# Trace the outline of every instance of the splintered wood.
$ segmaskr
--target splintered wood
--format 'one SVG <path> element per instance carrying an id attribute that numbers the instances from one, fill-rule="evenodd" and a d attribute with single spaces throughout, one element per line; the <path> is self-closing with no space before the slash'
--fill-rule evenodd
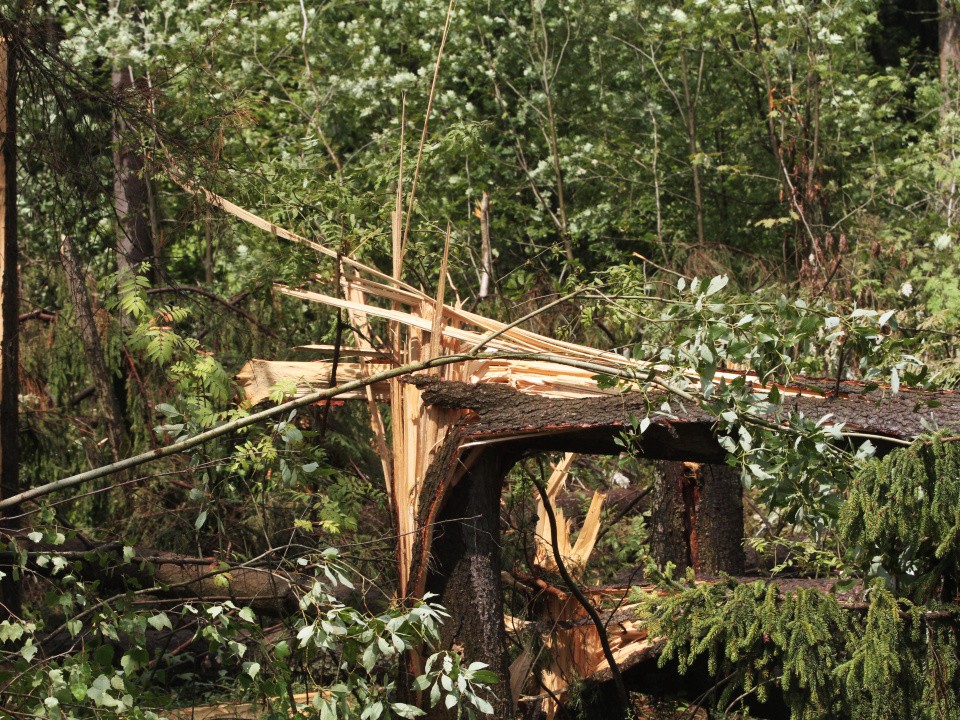
<path id="1" fill-rule="evenodd" d="M 587 618 L 585 611 L 572 595 L 552 593 L 545 595 L 539 615 L 534 622 L 523 623 L 513 618 L 504 618 L 508 631 L 516 633 L 532 626 L 550 628 L 541 639 L 549 653 L 540 677 L 541 686 L 549 691 L 543 701 L 544 712 L 548 720 L 552 720 L 558 708 L 555 698 L 563 698 L 571 684 L 584 679 L 603 677 L 610 672 L 596 628 Z M 575 579 L 581 575 L 594 548 L 600 528 L 600 516 L 606 495 L 598 492 L 594 494 L 586 517 L 575 542 L 571 542 L 571 524 L 555 501 L 566 486 L 566 482 L 576 455 L 568 452 L 555 466 L 547 484 L 547 495 L 554 513 L 557 527 L 557 544 L 565 567 Z M 607 635 L 617 665 L 628 667 L 647 655 L 658 646 L 658 642 L 648 636 L 642 623 L 631 619 L 607 624 Z M 543 570 L 556 572 L 557 566 L 548 516 L 542 502 L 537 502 L 538 515 L 534 563 Z M 530 666 L 519 659 L 511 667 L 510 685 L 516 701 L 529 677 Z M 620 608 L 619 614 L 629 618 L 632 607 L 628 605 Z M 602 598 L 596 596 L 590 600 L 595 606 L 602 607 Z"/>
<path id="2" fill-rule="evenodd" d="M 567 453 L 556 466 L 547 484 L 547 494 L 554 513 L 557 527 L 557 543 L 565 566 L 573 577 L 577 577 L 585 567 L 588 559 L 592 552 L 600 530 L 600 514 L 606 497 L 605 493 L 595 492 L 585 520 L 575 543 L 571 546 L 571 522 L 565 518 L 564 511 L 557 506 L 556 500 L 560 493 L 566 489 L 566 480 L 575 457 L 575 453 Z M 534 563 L 545 571 L 554 572 L 558 569 L 552 545 L 551 530 L 548 517 L 542 502 L 537 499 L 538 517 L 535 539 L 535 547 Z"/>
<path id="3" fill-rule="evenodd" d="M 599 386 L 598 377 L 606 373 L 635 378 L 638 390 L 668 368 L 627 358 L 618 354 L 551 338 L 467 311 L 460 302 L 446 304 L 444 289 L 450 237 L 448 229 L 438 290 L 432 296 L 403 281 L 403 205 L 399 182 L 392 225 L 393 264 L 390 275 L 267 221 L 186 179 L 175 167 L 170 176 L 185 189 L 242 220 L 286 240 L 298 243 L 340 263 L 336 273 L 318 274 L 298 288 L 279 284 L 276 290 L 289 297 L 345 311 L 352 337 L 345 346 L 307 345 L 302 350 L 329 356 L 337 354 L 336 383 L 365 378 L 385 368 L 451 355 L 469 355 L 464 360 L 427 371 L 446 381 L 506 384 L 520 392 L 554 398 L 589 398 L 623 391 Z M 410 577 L 423 484 L 434 457 L 449 432 L 466 411 L 425 405 L 416 386 L 396 378 L 341 396 L 366 401 L 374 437 L 381 460 L 397 534 L 398 591 L 402 597 L 423 595 L 422 576 L 415 584 Z M 554 621 L 554 629 L 544 641 L 554 654 L 542 680 L 555 694 L 562 694 L 572 680 L 604 673 L 606 666 L 594 627 L 582 623 L 579 608 L 572 599 L 550 598 L 546 619 Z M 332 382 L 333 360 L 328 358 L 310 362 L 251 360 L 237 376 L 251 405 L 282 393 L 300 394 Z M 603 495 L 596 495 L 575 543 L 571 544 L 569 523 L 558 509 L 561 555 L 574 573 L 583 570 L 598 535 Z M 621 662 L 639 657 L 656 645 L 637 623 L 625 621 L 608 628 L 615 655 Z M 450 474 L 441 487 L 450 487 L 480 453 L 474 446 L 488 443 L 483 439 L 459 446 L 459 458 L 443 471 Z M 536 561 L 545 571 L 557 568 L 542 507 L 537 533 Z M 530 652 L 524 651 L 516 663 L 510 689 L 518 694 L 533 662 Z M 567 455 L 550 480 L 551 502 L 561 490 L 572 459 Z M 714 382 L 744 377 L 743 373 L 720 371 Z M 418 554 L 428 555 L 431 537 L 428 530 Z M 745 379 L 760 393 L 769 390 L 748 374 Z M 692 370 L 685 375 L 696 388 L 700 377 Z M 341 286 L 332 289 L 328 278 L 336 274 Z M 822 395 L 793 388 L 790 393 Z"/>
<path id="4" fill-rule="evenodd" d="M 558 398 L 598 396 L 614 391 L 598 387 L 596 370 L 575 368 L 551 362 L 513 358 L 510 354 L 551 355 L 570 358 L 613 369 L 629 366 L 638 373 L 649 373 L 653 366 L 630 361 L 617 354 L 554 339 L 469 312 L 458 303 L 451 305 L 444 303 L 445 264 L 451 238 L 448 233 L 438 291 L 433 297 L 401 280 L 403 261 L 400 213 L 402 205 L 398 200 L 393 223 L 393 264 L 391 276 L 346 256 L 339 259 L 340 296 L 309 287 L 276 286 L 286 296 L 346 311 L 352 333 L 352 343 L 340 349 L 335 378 L 338 383 L 363 378 L 385 368 L 445 355 L 473 353 L 482 347 L 488 357 L 449 365 L 432 370 L 440 379 L 477 383 L 504 383 L 523 392 Z M 340 397 L 366 400 L 369 408 L 372 428 L 381 459 L 398 537 L 399 592 L 403 595 L 421 595 L 423 587 L 410 587 L 410 571 L 423 478 L 446 434 L 463 413 L 423 404 L 419 389 L 397 378 Z M 244 366 L 237 378 L 251 405 L 282 394 L 301 395 L 331 382 L 333 363 L 329 358 L 311 362 L 276 361 L 253 359 Z M 339 257 L 326 247 L 272 224 L 175 174 L 180 185 L 229 213 L 280 238 L 300 243 L 328 257 Z M 308 345 L 306 351 L 332 355 L 338 350 L 332 346 Z M 390 423 L 383 417 L 383 404 L 389 405 Z M 322 286 L 326 280 L 317 274 L 311 282 Z M 451 472 L 462 471 L 471 454 Z"/>

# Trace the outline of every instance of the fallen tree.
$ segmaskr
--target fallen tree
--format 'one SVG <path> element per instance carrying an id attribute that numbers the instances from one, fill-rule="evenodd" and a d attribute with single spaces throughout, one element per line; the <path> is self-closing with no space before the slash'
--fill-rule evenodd
<path id="1" fill-rule="evenodd" d="M 685 462 L 723 463 L 730 449 L 718 433 L 718 411 L 705 407 L 709 389 L 736 385 L 758 402 L 747 412 L 733 415 L 738 423 L 771 431 L 792 432 L 787 413 L 820 419 L 835 430 L 836 439 L 872 440 L 883 451 L 907 443 L 929 425 L 960 429 L 960 399 L 954 394 L 874 387 L 839 381 L 793 379 L 789 385 L 777 384 L 745 372 L 681 370 L 539 335 L 519 327 L 539 310 L 510 323 L 497 322 L 445 303 L 443 280 L 435 298 L 403 282 L 399 212 L 394 221 L 394 272 L 388 275 L 267 222 L 213 194 L 185 184 L 213 204 L 275 235 L 301 243 L 339 262 L 340 297 L 305 288 L 278 287 L 282 294 L 346 311 L 354 334 L 354 346 L 310 348 L 335 357 L 330 362 L 296 363 L 255 360 L 239 375 L 253 404 L 279 385 L 294 389 L 294 399 L 132 458 L 0 499 L 1 510 L 197 446 L 238 429 L 289 413 L 293 409 L 338 397 L 365 400 L 384 471 L 397 537 L 398 594 L 405 599 L 421 597 L 427 590 L 437 592 L 455 619 L 442 628 L 443 647 L 460 649 L 468 661 L 484 661 L 498 672 L 496 715 L 507 718 L 512 713 L 498 556 L 500 491 L 506 471 L 525 453 L 537 450 L 618 454 L 626 447 L 643 457 Z M 196 571 L 177 569 L 176 563 L 166 563 L 179 578 L 173 585 L 203 591 L 205 578 Z M 389 402 L 392 415 L 389 427 L 382 415 L 381 402 Z M 336 377 L 350 379 L 336 387 L 316 390 Z M 550 304 L 570 301 L 582 288 Z M 606 650 L 609 673 L 617 675 Z"/>

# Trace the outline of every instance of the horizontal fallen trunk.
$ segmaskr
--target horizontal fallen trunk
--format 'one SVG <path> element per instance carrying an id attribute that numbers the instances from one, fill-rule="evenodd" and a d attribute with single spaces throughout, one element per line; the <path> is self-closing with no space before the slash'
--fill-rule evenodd
<path id="1" fill-rule="evenodd" d="M 638 393 L 576 398 L 553 398 L 519 392 L 505 384 L 442 382 L 426 376 L 414 376 L 408 379 L 422 390 L 424 404 L 469 411 L 458 426 L 462 448 L 507 443 L 514 443 L 528 449 L 605 454 L 619 454 L 624 448 L 616 442 L 624 431 L 632 428 L 631 419 L 647 418 L 651 401 L 658 405 L 660 399 Z M 886 439 L 899 445 L 926 432 L 929 426 L 960 431 L 960 392 L 901 389 L 896 396 L 881 388 L 870 391 L 864 383 L 842 382 L 839 395 L 823 387 L 825 381 L 805 380 L 800 386 L 806 391 L 824 391 L 824 396 L 782 394 L 782 411 L 803 413 L 808 418 L 818 419 L 829 415 L 832 424 L 843 424 L 846 432 L 874 436 L 873 441 L 882 445 Z M 650 426 L 639 440 L 639 453 L 646 458 L 698 462 L 722 462 L 727 454 L 719 444 L 714 430 L 715 418 L 695 404 L 682 405 L 673 398 L 670 416 L 652 414 Z"/>
<path id="2" fill-rule="evenodd" d="M 17 544 L 26 552 L 27 568 L 41 575 L 54 571 L 54 558 L 66 559 L 81 578 L 99 581 L 103 592 L 123 592 L 130 589 L 137 589 L 144 594 L 160 598 L 175 598 L 213 603 L 231 601 L 239 607 L 247 606 L 259 613 L 275 617 L 283 617 L 298 610 L 300 597 L 311 587 L 312 578 L 276 569 L 223 562 L 212 558 L 196 558 L 163 551 L 135 547 L 127 550 L 119 543 L 92 543 L 81 538 L 72 538 L 62 545 L 30 541 L 26 536 L 29 529 L 17 532 Z M 0 564 L 8 565 L 16 559 L 11 552 L 0 553 Z"/>

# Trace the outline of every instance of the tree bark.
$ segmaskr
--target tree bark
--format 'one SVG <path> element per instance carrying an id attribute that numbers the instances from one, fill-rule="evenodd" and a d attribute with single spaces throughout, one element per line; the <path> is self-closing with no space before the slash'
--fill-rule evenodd
<path id="1" fill-rule="evenodd" d="M 957 113 L 960 100 L 960 17 L 953 0 L 938 0 L 939 72 L 942 96 L 940 112 L 942 137 L 940 141 L 944 165 L 950 169 L 955 163 L 957 158 L 956 137 Z M 940 183 L 944 217 L 948 227 L 952 227 L 958 219 L 958 190 L 956 174 L 952 169 Z"/>
<path id="2" fill-rule="evenodd" d="M 18 271 L 16 153 L 16 44 L 15 30 L 5 30 L 0 39 L 0 500 L 16 495 L 20 490 L 19 471 L 18 405 L 19 397 L 19 282 Z M 0 585 L 0 617 L 21 614 L 20 584 L 8 566 Z M 18 523 L 12 516 L 1 519 L 5 530 L 17 527 Z M 16 516 L 18 508 L 14 505 L 4 515 Z"/>
<path id="3" fill-rule="evenodd" d="M 654 487 L 651 517 L 651 554 L 661 568 L 671 561 L 680 571 L 691 566 L 698 575 L 714 576 L 720 573 L 739 575 L 744 572 L 742 490 L 738 471 L 726 465 L 667 461 L 663 465 L 663 475 Z"/>
<path id="4" fill-rule="evenodd" d="M 634 393 L 578 398 L 553 398 L 521 392 L 501 383 L 466 383 L 443 381 L 421 375 L 408 379 L 422 389 L 424 403 L 448 408 L 472 410 L 460 423 L 460 442 L 476 447 L 480 445 L 594 454 L 620 454 L 624 448 L 616 441 L 632 426 L 631 418 L 646 417 L 650 404 L 657 405 L 668 395 Z M 782 390 L 783 407 L 814 418 L 830 414 L 833 422 L 855 428 L 860 436 L 869 435 L 881 454 L 921 436 L 932 421 L 940 428 L 960 431 L 960 393 L 949 391 L 929 391 L 902 387 L 896 396 L 880 386 L 871 389 L 863 382 L 846 380 L 837 385 L 836 378 L 802 378 L 793 388 Z M 651 424 L 634 445 L 645 458 L 716 463 L 724 463 L 727 454 L 717 441 L 714 417 L 694 404 L 673 405 L 674 418 L 651 417 Z M 777 420 L 772 412 L 764 419 Z M 794 394 L 802 389 L 807 395 Z"/>
<path id="5" fill-rule="evenodd" d="M 124 450 L 126 433 L 119 402 L 114 392 L 113 385 L 106 367 L 86 285 L 86 280 L 70 236 L 62 237 L 61 256 L 74 308 L 74 317 L 79 330 L 86 358 L 96 389 L 101 413 L 106 429 L 112 455 L 115 461 L 120 459 Z"/>
<path id="6" fill-rule="evenodd" d="M 495 718 L 513 718 L 513 711 L 510 690 L 500 562 L 500 499 L 503 477 L 514 461 L 497 452 L 486 452 L 475 462 L 470 470 L 449 492 L 445 506 L 439 513 L 433 541 L 431 569 L 427 579 L 427 590 L 437 594 L 450 615 L 441 628 L 441 647 L 459 649 L 467 662 L 484 661 L 502 679 L 493 689 L 496 695 Z M 434 708 L 433 717 L 455 717 L 457 713 Z"/>
<path id="7" fill-rule="evenodd" d="M 693 565 L 690 543 L 690 537 L 692 530 L 691 514 L 697 504 L 690 496 L 697 489 L 691 473 L 684 462 L 668 461 L 662 464 L 662 472 L 654 483 L 652 494 L 652 503 L 650 519 L 650 548 L 652 556 L 661 570 L 670 562 L 680 571 Z"/>
<path id="8" fill-rule="evenodd" d="M 739 470 L 724 464 L 701 464 L 700 469 L 701 489 L 696 533 L 698 538 L 697 549 L 694 565 L 696 572 L 712 576 L 722 573 L 733 575 L 743 575 L 745 564 L 744 548 L 743 493 Z"/>
<path id="9" fill-rule="evenodd" d="M 939 0 L 938 5 L 939 64 L 940 80 L 944 94 L 944 101 L 942 106 L 945 111 L 950 111 L 954 109 L 957 101 L 956 87 L 958 75 L 960 71 L 960 16 L 952 0 Z"/>
<path id="10" fill-rule="evenodd" d="M 115 111 L 113 124 L 114 204 L 117 220 L 117 253 L 118 269 L 122 272 L 138 272 L 141 262 L 154 261 L 155 257 L 149 214 L 149 193 L 143 157 L 139 150 L 130 140 L 131 129 L 120 111 Z M 126 67 L 112 71 L 112 87 L 118 101 L 122 101 L 136 87 L 131 69 Z"/>

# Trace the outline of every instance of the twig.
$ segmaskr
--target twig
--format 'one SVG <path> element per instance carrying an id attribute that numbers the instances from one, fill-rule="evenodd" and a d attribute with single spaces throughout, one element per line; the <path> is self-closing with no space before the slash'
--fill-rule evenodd
<path id="1" fill-rule="evenodd" d="M 540 314 L 551 308 L 569 300 L 585 291 L 587 287 L 582 287 L 546 305 L 536 309 L 529 313 L 497 330 L 490 332 L 481 338 L 477 344 L 470 348 L 469 352 L 475 352 L 479 351 L 493 340 L 511 329 Z"/>
<path id="2" fill-rule="evenodd" d="M 263 325 L 254 317 L 243 309 L 238 307 L 234 304 L 238 300 L 228 300 L 202 287 L 181 285 L 174 285 L 147 289 L 147 295 L 170 293 L 187 292 L 200 295 L 218 303 L 241 316 L 262 331 L 263 333 L 275 338 L 279 336 L 269 328 Z"/>
<path id="3" fill-rule="evenodd" d="M 421 138 L 418 151 L 407 209 L 407 213 L 402 238 L 400 258 L 405 254 L 410 227 L 413 207 L 423 152 L 426 142 L 430 117 L 438 79 L 442 57 L 450 26 L 455 0 L 450 0 L 447 11 L 444 28 L 442 33 L 430 91 L 428 98 Z"/>
<path id="4" fill-rule="evenodd" d="M 687 277 L 681 273 L 670 269 L 664 266 L 660 265 L 641 254 L 637 252 L 633 252 L 632 255 L 640 259 L 644 262 L 660 270 L 681 278 L 687 279 Z"/>

